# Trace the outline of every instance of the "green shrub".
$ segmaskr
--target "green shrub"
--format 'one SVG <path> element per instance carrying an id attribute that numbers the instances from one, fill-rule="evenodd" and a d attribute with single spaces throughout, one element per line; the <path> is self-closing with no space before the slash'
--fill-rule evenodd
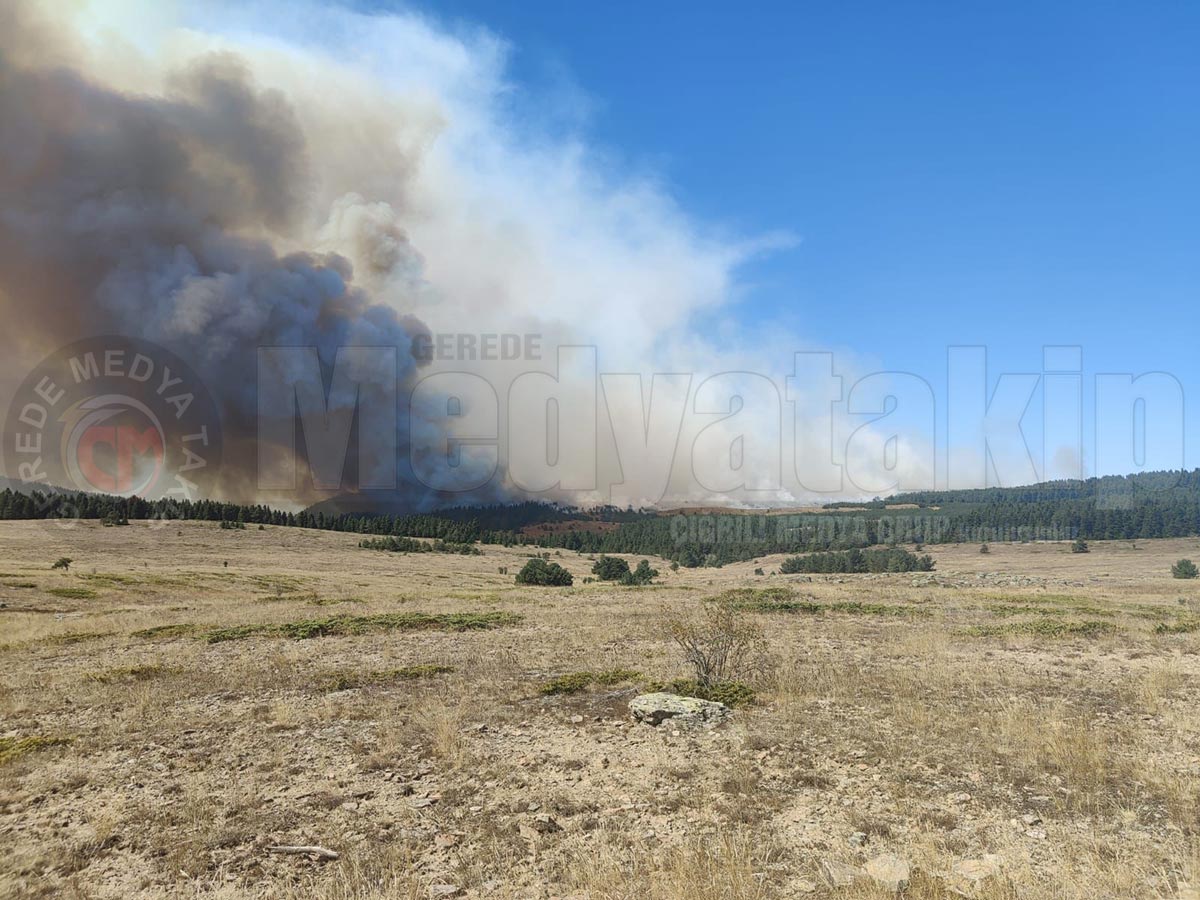
<path id="1" fill-rule="evenodd" d="M 591 570 L 598 580 L 607 581 L 618 581 L 630 575 L 631 571 L 627 561 L 618 557 L 613 557 L 601 555 L 597 560 Z"/>
<path id="2" fill-rule="evenodd" d="M 547 586 L 569 586 L 573 584 L 573 579 L 570 573 L 557 563 L 551 563 L 539 558 L 529 560 L 515 577 L 516 584 Z"/>
<path id="3" fill-rule="evenodd" d="M 629 586 L 639 586 L 651 583 L 655 577 L 659 574 L 658 570 L 652 568 L 647 560 L 644 559 L 639 562 L 637 566 L 633 571 L 626 574 L 621 578 L 621 584 Z"/>
<path id="4" fill-rule="evenodd" d="M 1200 572 L 1195 564 L 1189 559 L 1182 559 L 1173 565 L 1171 571 L 1174 578 L 1179 579 L 1195 579 Z"/>

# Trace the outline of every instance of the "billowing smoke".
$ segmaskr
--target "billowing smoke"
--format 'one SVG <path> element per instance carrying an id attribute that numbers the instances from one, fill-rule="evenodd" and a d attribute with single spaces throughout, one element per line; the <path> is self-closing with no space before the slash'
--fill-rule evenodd
<path id="1" fill-rule="evenodd" d="M 742 486 L 759 502 L 787 501 L 806 492 L 790 474 L 793 430 L 781 420 L 792 351 L 806 343 L 770 321 L 750 333 L 736 321 L 737 266 L 789 238 L 734 239 L 685 215 L 653 176 L 588 146 L 572 111 L 541 104 L 535 117 L 511 105 L 504 42 L 483 31 L 449 30 L 411 13 L 370 15 L 308 2 L 125 4 L 112 0 L 87 0 L 50 12 L 20 0 L 0 7 L 0 310 L 20 338 L 1 365 L 6 397 L 43 354 L 90 334 L 142 335 L 183 357 L 216 396 L 224 429 L 223 496 L 293 504 L 329 495 L 302 483 L 287 497 L 258 492 L 255 356 L 259 347 L 316 347 L 326 379 L 340 346 L 399 348 L 399 480 L 411 486 L 407 447 L 436 445 L 438 424 L 408 417 L 404 392 L 438 368 L 481 374 L 505 400 L 512 380 L 528 370 L 554 371 L 558 345 L 590 345 L 602 372 L 641 373 L 645 383 L 609 382 L 596 403 L 598 458 L 581 462 L 581 477 L 519 480 L 504 453 L 527 443 L 543 453 L 537 425 L 508 408 L 496 423 L 500 460 L 495 477 L 464 496 L 440 497 L 424 488 L 404 500 L 407 506 L 519 496 L 523 485 L 570 501 L 671 502 L 734 499 Z M 458 358 L 421 367 L 408 352 L 413 336 L 427 332 L 537 334 L 544 356 L 492 364 Z M 746 446 L 746 477 L 700 477 L 741 435 L 783 445 L 765 456 Z M 763 372 L 752 394 L 732 399 L 704 386 L 707 373 Z M 802 456 L 829 460 L 821 440 Z M 650 410 L 667 430 L 648 435 Z M 796 428 L 795 445 L 821 433 Z M 527 408 L 540 417 L 546 406 L 534 396 Z M 653 373 L 690 373 L 653 382 Z"/>
<path id="2" fill-rule="evenodd" d="M 245 497 L 252 494 L 256 405 L 254 370 L 257 347 L 315 346 L 324 363 L 331 363 L 339 346 L 383 346 L 401 348 L 401 378 L 412 374 L 411 339 L 425 327 L 399 305 L 380 303 L 356 283 L 351 263 L 342 255 L 303 247 L 314 177 L 304 135 L 289 99 L 279 91 L 260 88 L 238 55 L 218 51 L 187 60 L 168 72 L 163 95 L 141 95 L 108 87 L 68 64 L 39 65 L 35 31 L 26 11 L 10 6 L 0 27 L 0 243 L 0 296 L 3 316 L 25 345 L 50 349 L 90 334 L 137 335 L 172 349 L 192 365 L 218 403 L 225 439 L 224 494 Z M 374 265 L 368 276 L 403 273 L 417 289 L 421 263 L 400 229 L 390 222 L 364 222 L 372 213 L 344 201 L 333 227 L 383 236 L 364 252 Z M 288 252 L 275 248 L 293 243 L 302 247 Z"/>

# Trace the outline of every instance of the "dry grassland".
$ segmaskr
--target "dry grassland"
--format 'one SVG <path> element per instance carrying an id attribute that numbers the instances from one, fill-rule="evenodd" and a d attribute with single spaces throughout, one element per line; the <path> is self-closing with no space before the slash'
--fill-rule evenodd
<path id="1" fill-rule="evenodd" d="M 526 588 L 512 583 L 525 553 L 491 546 L 480 557 L 359 550 L 356 536 L 278 528 L 221 531 L 212 523 L 57 531 L 37 523 L 2 522 L 0 538 L 0 896 L 88 898 L 634 898 L 671 899 L 891 896 L 869 877 L 835 888 L 823 872 L 893 853 L 911 865 L 907 898 L 1184 898 L 1200 883 L 1200 630 L 1200 582 L 1171 579 L 1170 563 L 1200 554 L 1198 540 L 1096 543 L 1086 556 L 1056 544 L 929 547 L 938 564 L 933 575 L 768 577 L 780 557 L 714 569 L 667 571 L 649 588 L 582 583 L 592 562 L 571 552 L 555 558 L 577 576 L 574 588 Z M 797 610 L 745 612 L 764 627 L 776 665 L 755 684 L 759 701 L 713 732 L 633 725 L 626 706 L 642 684 L 687 675 L 662 625 L 732 588 L 791 588 Z M 613 684 L 602 677 L 575 693 L 543 694 L 543 685 L 559 675 L 617 669 L 641 673 Z M 339 852 L 337 861 L 268 852 L 275 845 L 319 845 Z M 75 560 L 68 574 L 49 570 L 60 555 Z"/>

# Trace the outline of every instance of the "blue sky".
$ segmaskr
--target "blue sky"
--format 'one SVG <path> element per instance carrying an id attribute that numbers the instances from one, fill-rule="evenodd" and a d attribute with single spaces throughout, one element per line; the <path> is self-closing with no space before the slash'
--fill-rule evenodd
<path id="1" fill-rule="evenodd" d="M 848 344 L 902 368 L 925 369 L 947 343 L 987 343 L 1014 365 L 1037 363 L 1041 343 L 1082 343 L 1091 367 L 1195 371 L 1189 323 L 1200 289 L 1200 115 L 1200 8 L 1176 4 L 992 4 L 770 4 L 680 3 L 583 5 L 534 2 L 504 5 L 454 0 L 424 6 L 443 19 L 482 23 L 513 43 L 512 74 L 523 90 L 552 93 L 569 77 L 591 101 L 586 130 L 603 145 L 659 172 L 686 210 L 744 231 L 788 230 L 802 238 L 796 249 L 775 254 L 747 274 L 757 287 L 746 304 L 746 316 L 782 314 L 822 345 Z"/>
<path id="2" fill-rule="evenodd" d="M 817 347 L 846 348 L 882 367 L 919 373 L 942 391 L 949 344 L 987 344 L 995 371 L 1037 371 L 1043 344 L 1082 345 L 1085 373 L 1169 371 L 1189 389 L 1198 382 L 1193 311 L 1200 292 L 1200 116 L 1200 7 L 1177 4 L 1036 3 L 972 4 L 613 3 L 597 5 L 528 2 L 500 5 L 469 0 L 416 4 L 439 21 L 467 29 L 482 25 L 510 42 L 514 114 L 547 119 L 548 112 L 568 110 L 561 122 L 610 152 L 615 164 L 654 172 L 684 209 L 701 220 L 739 233 L 792 232 L 800 242 L 749 265 L 741 274 L 750 287 L 738 311 L 748 325 L 779 319 Z"/>

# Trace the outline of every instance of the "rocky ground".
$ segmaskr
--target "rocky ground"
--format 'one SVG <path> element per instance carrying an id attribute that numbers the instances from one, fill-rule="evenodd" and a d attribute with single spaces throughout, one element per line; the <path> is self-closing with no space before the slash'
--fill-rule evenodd
<path id="1" fill-rule="evenodd" d="M 777 576 L 778 556 L 718 569 L 667 570 L 648 588 L 582 583 L 593 563 L 572 553 L 551 557 L 576 575 L 573 588 L 525 588 L 512 583 L 525 554 L 493 546 L 477 557 L 359 550 L 355 536 L 277 528 L 220 531 L 214 524 L 52 527 L 6 521 L 0 536 L 0 897 L 588 898 L 969 897 L 1195 898 L 1200 878 L 1200 722 L 1196 718 L 1200 582 L 1172 580 L 1169 565 L 1184 555 L 1200 560 L 1200 541 L 1099 542 L 1085 555 L 1056 544 L 931 547 L 937 572 L 886 576 Z M 770 663 L 747 676 L 758 698 L 713 727 L 635 723 L 628 704 L 651 685 L 690 674 L 667 631 L 733 590 L 783 588 L 801 611 L 755 611 L 756 593 L 736 594 L 766 638 Z M 49 569 L 59 556 L 73 558 L 68 573 Z M 333 853 L 279 851 L 279 847 L 320 847 Z"/>

